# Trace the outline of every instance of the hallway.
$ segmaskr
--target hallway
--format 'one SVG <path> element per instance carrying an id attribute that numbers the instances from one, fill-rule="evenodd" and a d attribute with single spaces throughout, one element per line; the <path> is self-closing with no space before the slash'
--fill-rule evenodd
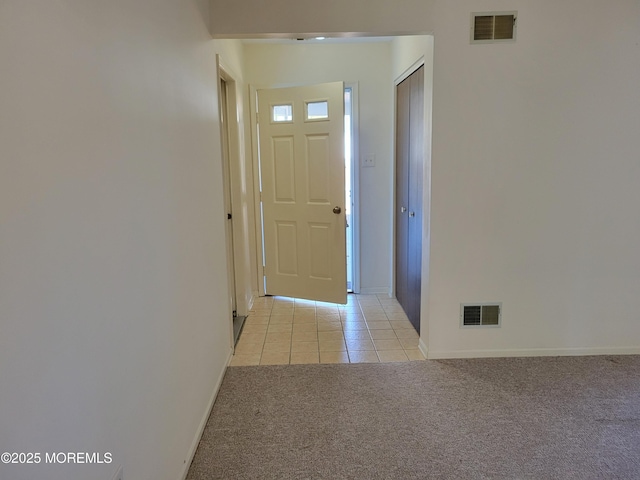
<path id="1" fill-rule="evenodd" d="M 418 347 L 419 337 L 396 300 L 385 294 L 375 295 L 349 295 L 347 306 L 283 297 L 262 297 L 257 299 L 246 321 L 231 361 L 230 366 L 328 363 L 359 363 L 402 362 L 425 359 Z"/>

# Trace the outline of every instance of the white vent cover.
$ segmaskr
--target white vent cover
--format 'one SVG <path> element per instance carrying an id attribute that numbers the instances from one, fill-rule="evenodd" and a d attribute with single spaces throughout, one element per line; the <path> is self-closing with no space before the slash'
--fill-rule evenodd
<path id="1" fill-rule="evenodd" d="M 516 28 L 517 12 L 513 11 L 507 12 L 483 12 L 485 13 L 476 12 L 471 14 L 471 43 L 491 43 L 514 42 L 516 37 Z"/>
<path id="2" fill-rule="evenodd" d="M 502 303 L 482 303 L 480 304 L 461 304 L 460 317 L 460 323 L 461 327 L 500 327 L 501 323 Z"/>

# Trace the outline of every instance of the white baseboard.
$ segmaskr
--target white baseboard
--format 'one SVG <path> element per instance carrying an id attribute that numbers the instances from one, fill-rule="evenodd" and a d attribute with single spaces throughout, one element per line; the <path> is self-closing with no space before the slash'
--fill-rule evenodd
<path id="1" fill-rule="evenodd" d="M 253 308 L 254 303 L 256 298 L 258 297 L 258 293 L 257 291 L 253 291 L 250 298 L 248 306 L 248 312 L 250 312 Z"/>
<path id="2" fill-rule="evenodd" d="M 428 348 L 421 337 L 419 339 L 418 347 L 421 352 L 424 356 L 425 358 L 429 358 L 428 353 Z"/>
<path id="3" fill-rule="evenodd" d="M 477 358 L 527 357 L 562 356 L 580 356 L 603 355 L 640 355 L 640 347 L 636 346 L 634 347 L 587 347 L 565 348 L 545 348 L 523 349 L 487 350 L 463 350 L 445 351 L 429 350 L 427 357 L 429 359 Z"/>
<path id="4" fill-rule="evenodd" d="M 389 291 L 390 291 L 389 287 L 368 287 L 366 288 L 360 288 L 360 290 L 359 294 L 367 295 L 372 294 L 385 294 L 389 295 Z"/>
<path id="5" fill-rule="evenodd" d="M 233 350 L 230 348 L 227 360 L 225 363 L 225 367 L 220 373 L 217 380 L 212 394 L 200 423 L 194 439 L 188 453 L 187 458 L 188 460 L 184 466 L 182 475 L 180 476 L 181 480 L 185 480 L 199 444 L 214 404 L 229 363 L 233 354 Z"/>

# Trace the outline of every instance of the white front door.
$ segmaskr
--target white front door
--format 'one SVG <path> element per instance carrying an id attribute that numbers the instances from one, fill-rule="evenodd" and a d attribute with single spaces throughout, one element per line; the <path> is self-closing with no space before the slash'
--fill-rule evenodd
<path id="1" fill-rule="evenodd" d="M 259 148 L 262 192 L 263 226 L 265 261 L 265 292 L 269 294 L 339 303 L 346 303 L 346 239 L 344 157 L 344 87 L 342 82 L 309 86 L 258 90 Z"/>

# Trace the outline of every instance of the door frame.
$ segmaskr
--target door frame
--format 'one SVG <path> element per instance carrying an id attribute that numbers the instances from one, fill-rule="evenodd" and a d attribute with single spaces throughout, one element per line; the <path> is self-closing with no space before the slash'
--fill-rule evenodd
<path id="1" fill-rule="evenodd" d="M 393 150 L 394 154 L 393 169 L 393 192 L 392 199 L 393 203 L 392 230 L 392 255 L 391 259 L 392 265 L 392 286 L 391 297 L 396 298 L 396 255 L 397 251 L 396 238 L 396 218 L 398 214 L 398 206 L 396 201 L 397 163 L 396 153 L 397 129 L 397 89 L 398 85 L 408 78 L 421 67 L 425 65 L 425 57 L 423 55 L 394 80 L 393 87 L 393 94 L 394 98 L 393 102 L 394 110 L 393 135 Z M 423 211 L 423 225 L 425 225 L 424 220 L 424 216 L 427 212 Z M 423 189 L 423 197 L 425 194 L 425 189 Z M 424 244 L 423 242 L 423 256 L 424 254 Z M 421 269 L 424 276 L 424 269 Z M 427 140 L 425 137 L 425 146 Z"/>
<path id="2" fill-rule="evenodd" d="M 257 108 L 257 90 L 264 87 L 249 84 L 249 106 L 250 112 L 249 119 L 251 134 L 251 151 L 254 175 L 253 187 L 254 193 L 254 211 L 256 247 L 256 262 L 258 293 L 259 298 L 266 295 L 265 287 L 264 260 L 264 242 L 262 230 L 262 203 L 260 186 L 261 182 L 261 171 L 259 159 L 258 125 Z"/>
<path id="3" fill-rule="evenodd" d="M 424 55 L 420 56 L 416 61 L 394 80 L 393 94 L 394 98 L 394 113 L 397 109 L 397 85 L 407 78 L 420 67 L 425 67 L 424 114 L 425 129 L 424 146 L 423 197 L 423 219 L 422 259 L 421 272 L 422 277 L 421 294 L 420 324 L 421 326 L 419 343 L 418 347 L 425 357 L 429 359 L 428 350 L 430 261 L 430 227 L 431 205 L 431 162 L 432 128 L 431 118 L 432 114 L 433 94 L 432 74 L 433 70 L 433 50 L 431 50 L 431 58 Z M 394 153 L 393 170 L 393 198 L 392 259 L 392 296 L 395 297 L 396 291 L 395 260 L 396 252 L 395 237 L 396 233 L 395 226 L 395 217 L 398 211 L 395 199 L 396 167 L 396 125 L 394 114 L 393 149 Z"/>
<path id="4" fill-rule="evenodd" d="M 259 150 L 257 112 L 257 98 L 258 90 L 264 89 L 305 86 L 297 83 L 290 84 L 258 85 L 249 84 L 249 100 L 251 140 L 251 152 L 253 163 L 254 210 L 256 249 L 258 296 L 262 297 L 266 295 L 264 268 L 265 263 L 261 200 L 260 184 L 261 180 L 261 172 L 259 158 Z M 344 82 L 344 88 L 352 88 L 352 151 L 351 160 L 352 182 L 353 242 L 352 240 L 353 254 L 352 264 L 353 272 L 353 282 L 352 289 L 355 294 L 360 292 L 360 249 L 359 206 L 359 162 L 357 161 L 359 153 L 358 82 Z"/>
<path id="5" fill-rule="evenodd" d="M 358 82 L 344 82 L 345 89 L 350 88 L 352 92 L 351 127 L 351 171 L 352 211 L 352 240 L 352 250 L 353 256 L 352 260 L 353 278 L 352 290 L 355 294 L 360 293 L 360 203 L 359 187 L 360 183 L 359 152 L 359 99 Z"/>
<path id="6" fill-rule="evenodd" d="M 239 267 L 237 259 L 241 258 L 241 246 L 238 240 L 242 235 L 239 223 L 239 213 L 234 211 L 234 207 L 241 204 L 238 191 L 239 179 L 234 167 L 240 164 L 240 140 L 238 123 L 230 120 L 235 117 L 229 114 L 238 110 L 237 77 L 230 68 L 226 66 L 219 55 L 216 55 L 217 73 L 218 104 L 220 123 L 220 131 L 222 162 L 222 173 L 224 204 L 226 210 L 223 214 L 232 213 L 230 235 L 225 235 L 225 242 L 230 242 L 231 246 L 227 243 L 227 262 L 229 298 L 229 309 L 232 314 L 231 322 L 233 322 L 233 311 L 238 315 L 246 315 L 248 309 L 238 292 L 242 291 L 240 281 L 245 273 Z M 234 338 L 233 327 L 230 331 L 231 346 L 234 347 Z M 226 87 L 226 92 L 222 91 L 221 84 L 224 80 Z M 224 222 L 229 221 L 225 217 Z M 226 111 L 222 110 L 226 107 Z"/>

